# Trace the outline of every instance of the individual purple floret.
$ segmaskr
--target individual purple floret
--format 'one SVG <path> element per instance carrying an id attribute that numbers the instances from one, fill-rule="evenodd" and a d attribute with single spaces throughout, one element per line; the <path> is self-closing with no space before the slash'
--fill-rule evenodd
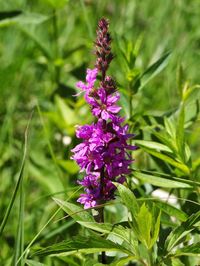
<path id="1" fill-rule="evenodd" d="M 76 87 L 85 93 L 85 99 L 90 106 L 92 113 L 97 121 L 89 125 L 77 126 L 76 131 L 76 136 L 83 141 L 72 150 L 73 154 L 72 158 L 76 161 L 80 168 L 80 171 L 87 173 L 83 179 L 78 181 L 85 189 L 85 194 L 81 194 L 78 202 L 84 205 L 85 209 L 104 203 L 109 200 L 114 199 L 114 195 L 116 188 L 112 182 L 117 182 L 122 183 L 126 180 L 125 176 L 130 173 L 129 166 L 133 161 L 128 151 L 137 148 L 126 142 L 134 135 L 128 133 L 128 125 L 123 125 L 124 119 L 119 114 L 121 107 L 117 105 L 120 95 L 117 91 L 115 81 L 110 77 L 105 74 L 113 57 L 111 50 L 111 38 L 108 30 L 109 24 L 107 20 L 103 18 L 99 22 L 97 32 L 97 37 L 95 42 L 97 59 L 94 69 L 87 69 L 86 79 L 86 83 L 79 81 Z M 97 75 L 101 76 L 101 81 L 95 86 Z"/>

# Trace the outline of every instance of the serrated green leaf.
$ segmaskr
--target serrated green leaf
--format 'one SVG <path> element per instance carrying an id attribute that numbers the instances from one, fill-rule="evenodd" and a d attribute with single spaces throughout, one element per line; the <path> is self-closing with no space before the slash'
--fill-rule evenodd
<path id="1" fill-rule="evenodd" d="M 150 183 L 151 184 L 159 187 L 176 188 L 190 188 L 193 187 L 189 185 L 189 184 L 181 182 L 168 179 L 164 178 L 156 177 L 158 176 L 149 175 L 138 172 L 135 171 L 134 174 L 135 177 L 142 181 L 146 183 Z"/>
<path id="2" fill-rule="evenodd" d="M 165 249 L 169 252 L 177 245 L 181 242 L 183 242 L 186 235 L 196 228 L 198 226 L 200 226 L 200 211 L 192 215 L 184 222 L 179 226 L 174 229 L 167 238 L 166 241 L 165 245 Z"/>
<path id="3" fill-rule="evenodd" d="M 71 203 L 61 200 L 62 199 L 53 198 L 56 203 L 70 216 L 76 221 L 79 222 L 79 221 L 88 222 L 94 222 L 94 219 L 92 215 L 86 210 L 85 210 L 81 207 Z"/>

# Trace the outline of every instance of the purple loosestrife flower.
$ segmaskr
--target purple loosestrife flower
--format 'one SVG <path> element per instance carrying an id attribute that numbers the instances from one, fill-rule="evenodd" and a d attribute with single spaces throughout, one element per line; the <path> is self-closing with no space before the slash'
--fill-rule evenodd
<path id="1" fill-rule="evenodd" d="M 86 79 L 86 83 L 79 81 L 76 85 L 81 91 L 85 93 L 85 99 L 90 106 L 92 114 L 96 117 L 96 122 L 89 125 L 77 126 L 76 131 L 76 137 L 83 140 L 72 150 L 73 154 L 72 159 L 74 159 L 80 167 L 80 171 L 87 173 L 83 179 L 78 181 L 85 189 L 85 194 L 81 194 L 78 200 L 86 209 L 103 203 L 114 198 L 116 188 L 111 181 L 122 183 L 126 180 L 125 175 L 130 173 L 129 166 L 133 161 L 128 151 L 135 149 L 135 146 L 130 145 L 126 142 L 134 135 L 128 133 L 128 125 L 122 125 L 125 119 L 119 116 L 119 112 L 122 108 L 117 105 L 120 95 L 117 91 L 115 83 L 111 77 L 106 75 L 109 65 L 113 58 L 111 51 L 111 38 L 108 30 L 109 24 L 107 20 L 103 18 L 99 22 L 97 32 L 96 44 L 96 49 L 95 53 L 97 57 L 96 64 L 94 69 L 87 69 Z M 95 85 L 98 73 L 102 80 L 95 87 Z"/>

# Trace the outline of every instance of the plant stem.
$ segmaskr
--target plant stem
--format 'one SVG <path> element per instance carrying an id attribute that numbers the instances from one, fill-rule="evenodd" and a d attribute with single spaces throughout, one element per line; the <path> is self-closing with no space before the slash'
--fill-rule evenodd
<path id="1" fill-rule="evenodd" d="M 153 249 L 148 249 L 149 261 L 149 266 L 153 266 L 154 264 L 153 263 L 152 250 Z"/>
<path id="2" fill-rule="evenodd" d="M 129 118 L 131 118 L 133 114 L 132 99 L 132 92 L 131 85 L 130 82 L 128 86 L 129 94 Z"/>
<path id="3" fill-rule="evenodd" d="M 99 215 L 95 216 L 94 217 L 96 221 L 96 222 L 100 223 L 104 223 L 104 207 L 102 207 L 98 209 L 98 214 Z M 103 264 L 107 264 L 107 259 L 105 251 L 102 251 L 101 256 L 101 263 Z"/>
<path id="4" fill-rule="evenodd" d="M 59 51 L 58 36 L 58 24 L 56 11 L 57 10 L 53 9 L 53 15 L 52 20 L 53 32 L 54 48 L 54 61 L 55 67 L 54 65 L 55 70 L 55 74 L 54 72 L 55 78 L 55 82 L 58 86 L 60 82 L 60 66 L 56 64 L 55 60 L 56 61 L 58 59 L 59 55 Z"/>

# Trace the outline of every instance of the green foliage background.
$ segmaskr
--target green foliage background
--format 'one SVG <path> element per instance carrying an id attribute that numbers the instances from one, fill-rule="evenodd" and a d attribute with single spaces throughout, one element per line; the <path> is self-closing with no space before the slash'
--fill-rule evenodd
<path id="1" fill-rule="evenodd" d="M 48 246 L 79 235 L 89 236 L 87 226 L 79 225 L 70 217 L 63 218 L 68 211 L 60 211 L 49 221 L 58 208 L 52 197 L 68 200 L 75 203 L 81 189 L 77 186 L 78 168 L 70 158 L 70 150 L 78 141 L 74 138 L 75 124 L 91 123 L 92 118 L 82 96 L 73 97 L 76 92 L 75 83 L 80 79 L 84 80 L 86 68 L 94 65 L 93 45 L 97 22 L 103 16 L 109 18 L 115 56 L 109 73 L 115 77 L 121 96 L 121 104 L 132 132 L 136 133 L 135 142 L 141 149 L 133 153 L 135 160 L 133 168 L 138 170 L 128 180 L 129 188 L 135 191 L 136 198 L 151 198 L 151 192 L 160 187 L 181 199 L 177 208 L 183 211 L 181 220 L 172 221 L 169 214 L 162 214 L 163 230 L 170 230 L 198 211 L 199 207 L 200 125 L 199 107 L 200 91 L 199 87 L 200 81 L 199 69 L 200 61 L 200 32 L 199 28 L 200 4 L 198 0 L 187 1 L 177 0 L 160 1 L 116 0 L 111 1 L 101 0 L 42 0 L 30 1 L 26 0 L 6 1 L 0 0 L 0 152 L 0 221 L 1 225 L 0 246 L 0 265 L 24 265 L 24 260 L 18 261 L 27 246 Z M 80 253 L 67 257 L 45 257 L 35 256 L 26 262 L 27 265 L 40 265 L 39 262 L 48 265 L 93 265 L 92 255 L 85 256 Z M 121 203 L 114 203 L 106 208 L 106 222 L 117 223 L 126 220 L 127 210 Z M 198 262 L 198 255 L 188 259 L 183 256 L 173 261 L 168 261 L 166 265 L 193 265 Z M 184 183 L 176 185 L 172 182 L 164 186 L 163 178 Z M 140 215 L 150 215 L 142 204 Z M 198 235 L 196 231 L 193 237 L 195 244 L 198 240 Z M 118 265 L 129 265 L 128 260 Z M 29 257 L 29 249 L 26 249 L 25 256 Z M 160 203 L 161 210 L 168 208 Z M 25 131 L 29 120 L 30 126 Z M 44 230 L 38 234 L 45 224 Z M 147 68 L 156 62 L 152 68 Z M 187 184 L 192 187 L 187 190 Z"/>

